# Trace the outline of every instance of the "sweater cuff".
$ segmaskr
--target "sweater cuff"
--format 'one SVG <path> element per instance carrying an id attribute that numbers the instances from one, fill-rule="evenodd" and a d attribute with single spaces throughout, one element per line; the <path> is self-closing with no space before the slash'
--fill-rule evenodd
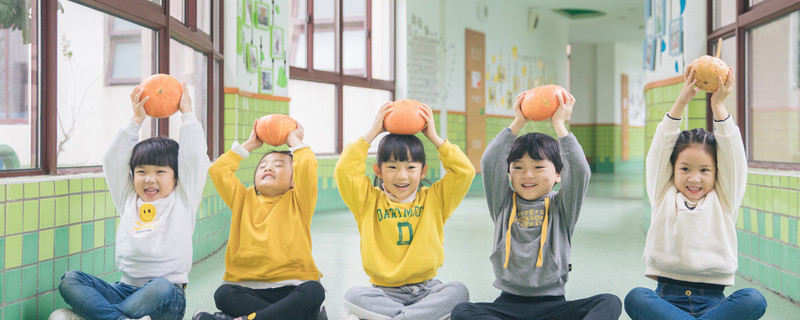
<path id="1" fill-rule="evenodd" d="M 558 141 L 561 146 L 561 152 L 568 152 L 569 150 L 573 150 L 576 147 L 580 148 L 580 146 L 576 138 L 571 131 L 569 134 L 563 137 L 559 138 L 558 137 Z"/>
<path id="2" fill-rule="evenodd" d="M 196 116 L 195 112 L 188 112 L 186 113 L 182 113 L 181 116 L 182 125 L 190 124 L 193 122 L 198 122 L 199 124 L 199 121 Z"/>
<path id="3" fill-rule="evenodd" d="M 713 124 L 715 135 L 727 135 L 739 131 L 737 126 L 730 115 L 727 118 L 721 121 L 714 121 Z"/>
<path id="4" fill-rule="evenodd" d="M 296 153 L 294 152 L 300 149 L 309 147 L 310 148 L 307 144 L 303 143 L 300 144 L 294 147 L 290 147 L 289 150 L 292 154 Z"/>
<path id="5" fill-rule="evenodd" d="M 659 125 L 660 126 L 668 132 L 676 130 L 680 131 L 680 126 L 682 122 L 681 119 L 676 119 L 669 117 L 666 113 Z"/>
<path id="6" fill-rule="evenodd" d="M 230 149 L 243 158 L 247 158 L 249 155 L 251 153 L 240 144 L 236 141 L 234 141 Z"/>
<path id="7" fill-rule="evenodd" d="M 142 125 L 136 123 L 132 120 L 131 120 L 124 126 L 123 131 L 127 134 L 133 136 L 138 136 L 139 131 Z"/>
<path id="8" fill-rule="evenodd" d="M 669 113 L 665 113 L 665 117 L 670 119 L 673 120 L 677 121 L 681 121 L 681 118 L 673 118 L 669 116 Z"/>

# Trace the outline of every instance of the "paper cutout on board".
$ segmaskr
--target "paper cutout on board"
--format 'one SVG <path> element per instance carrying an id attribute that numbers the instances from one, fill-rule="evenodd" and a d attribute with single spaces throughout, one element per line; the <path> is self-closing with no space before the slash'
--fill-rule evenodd
<path id="1" fill-rule="evenodd" d="M 512 54 L 514 59 L 517 59 L 517 48 L 518 47 L 514 46 L 512 48 Z"/>
<path id="2" fill-rule="evenodd" d="M 675 72 L 679 72 L 679 66 L 678 61 L 675 61 L 674 68 L 675 68 Z"/>
<path id="3" fill-rule="evenodd" d="M 665 52 L 666 48 L 666 43 L 664 39 L 661 39 L 661 52 Z"/>
<path id="4" fill-rule="evenodd" d="M 684 11 L 686 6 L 686 0 L 680 0 L 680 14 L 683 14 Z"/>
<path id="5" fill-rule="evenodd" d="M 476 88 L 477 89 L 481 88 L 481 73 L 478 71 L 474 71 L 474 69 L 471 73 L 471 84 L 472 88 Z"/>
<path id="6" fill-rule="evenodd" d="M 286 87 L 288 82 L 284 66 L 281 66 L 279 69 L 278 74 L 278 78 L 277 85 L 280 87 L 284 88 Z"/>

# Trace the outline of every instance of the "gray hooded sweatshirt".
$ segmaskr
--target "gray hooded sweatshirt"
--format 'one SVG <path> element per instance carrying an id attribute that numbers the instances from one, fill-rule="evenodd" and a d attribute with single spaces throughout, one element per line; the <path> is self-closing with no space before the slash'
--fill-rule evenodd
<path id="1" fill-rule="evenodd" d="M 568 277 L 572 234 L 579 215 L 591 173 L 583 151 L 575 136 L 571 134 L 558 139 L 563 166 L 561 173 L 561 187 L 559 191 L 551 191 L 543 197 L 532 200 L 526 200 L 517 196 L 509 184 L 507 159 L 515 138 L 510 129 L 504 128 L 488 145 L 481 160 L 486 198 L 495 227 L 493 242 L 494 248 L 490 258 L 496 278 L 493 285 L 502 291 L 521 296 L 557 296 L 565 294 L 565 284 Z M 518 217 L 510 228 L 510 254 L 506 268 L 506 236 L 509 231 L 509 220 L 514 213 Z M 549 198 L 549 209 L 547 213 L 546 233 L 545 242 L 541 244 L 543 214 L 545 210 L 545 198 Z M 540 246 L 542 247 L 542 267 L 536 267 Z M 516 197 L 516 212 L 511 213 L 514 197 Z"/>

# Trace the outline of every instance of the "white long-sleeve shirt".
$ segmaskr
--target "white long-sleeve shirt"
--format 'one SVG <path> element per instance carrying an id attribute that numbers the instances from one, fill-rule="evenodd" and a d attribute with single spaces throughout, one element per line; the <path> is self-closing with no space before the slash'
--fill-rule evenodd
<path id="1" fill-rule="evenodd" d="M 120 220 L 116 236 L 116 265 L 123 273 L 121 282 L 140 287 L 153 278 L 162 277 L 174 283 L 188 283 L 188 274 L 192 264 L 192 236 L 194 229 L 197 210 L 200 204 L 210 162 L 207 155 L 207 147 L 203 129 L 195 114 L 190 112 L 181 115 L 182 120 L 178 156 L 178 176 L 176 188 L 165 198 L 152 202 L 156 209 L 155 217 L 145 216 L 144 221 L 140 216 L 139 208 L 142 203 L 134 189 L 129 163 L 133 149 L 138 141 L 138 132 L 141 126 L 130 120 L 115 136 L 103 159 L 103 168 L 111 195 L 120 216 Z"/>
<path id="2" fill-rule="evenodd" d="M 686 200 L 673 183 L 673 168 L 669 160 L 679 133 L 680 120 L 675 120 L 665 116 L 657 128 L 646 161 L 646 185 L 651 204 L 651 221 L 643 256 L 648 278 L 665 277 L 677 280 L 724 285 L 733 285 L 737 266 L 737 241 L 735 224 L 738 210 L 745 194 L 748 165 L 740 133 L 731 117 L 721 122 L 714 121 L 714 134 L 717 145 L 717 176 L 714 188 L 691 209 L 686 204 Z"/>

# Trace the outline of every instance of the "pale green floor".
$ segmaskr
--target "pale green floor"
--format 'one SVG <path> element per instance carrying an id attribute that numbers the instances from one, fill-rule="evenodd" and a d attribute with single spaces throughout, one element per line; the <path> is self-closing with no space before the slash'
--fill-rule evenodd
<path id="1" fill-rule="evenodd" d="M 645 235 L 642 229 L 642 206 L 643 180 L 639 175 L 613 175 L 594 174 L 572 242 L 572 270 L 567 285 L 567 299 L 577 299 L 605 292 L 614 294 L 622 299 L 629 290 L 638 286 L 654 288 L 656 283 L 643 276 L 644 267 L 641 258 Z M 470 291 L 470 300 L 474 302 L 493 301 L 500 292 L 491 285 L 494 279 L 489 259 L 493 229 L 483 197 L 465 198 L 445 227 L 445 262 L 436 278 L 445 281 L 462 281 Z M 329 319 L 345 319 L 341 302 L 344 292 L 352 285 L 368 285 L 368 279 L 362 268 L 359 250 L 359 238 L 354 220 L 348 211 L 318 213 L 312 222 L 313 255 L 318 266 L 323 273 L 322 283 L 327 290 L 325 304 Z M 224 268 L 224 249 L 195 265 L 190 274 L 190 284 L 187 289 L 187 320 L 197 309 L 214 310 L 213 293 L 220 283 Z M 735 286 L 726 290 L 727 294 L 743 287 L 754 287 L 764 294 L 769 306 L 763 319 L 800 319 L 800 306 L 758 285 L 737 277 Z M 629 319 L 623 310 L 621 319 Z"/>

